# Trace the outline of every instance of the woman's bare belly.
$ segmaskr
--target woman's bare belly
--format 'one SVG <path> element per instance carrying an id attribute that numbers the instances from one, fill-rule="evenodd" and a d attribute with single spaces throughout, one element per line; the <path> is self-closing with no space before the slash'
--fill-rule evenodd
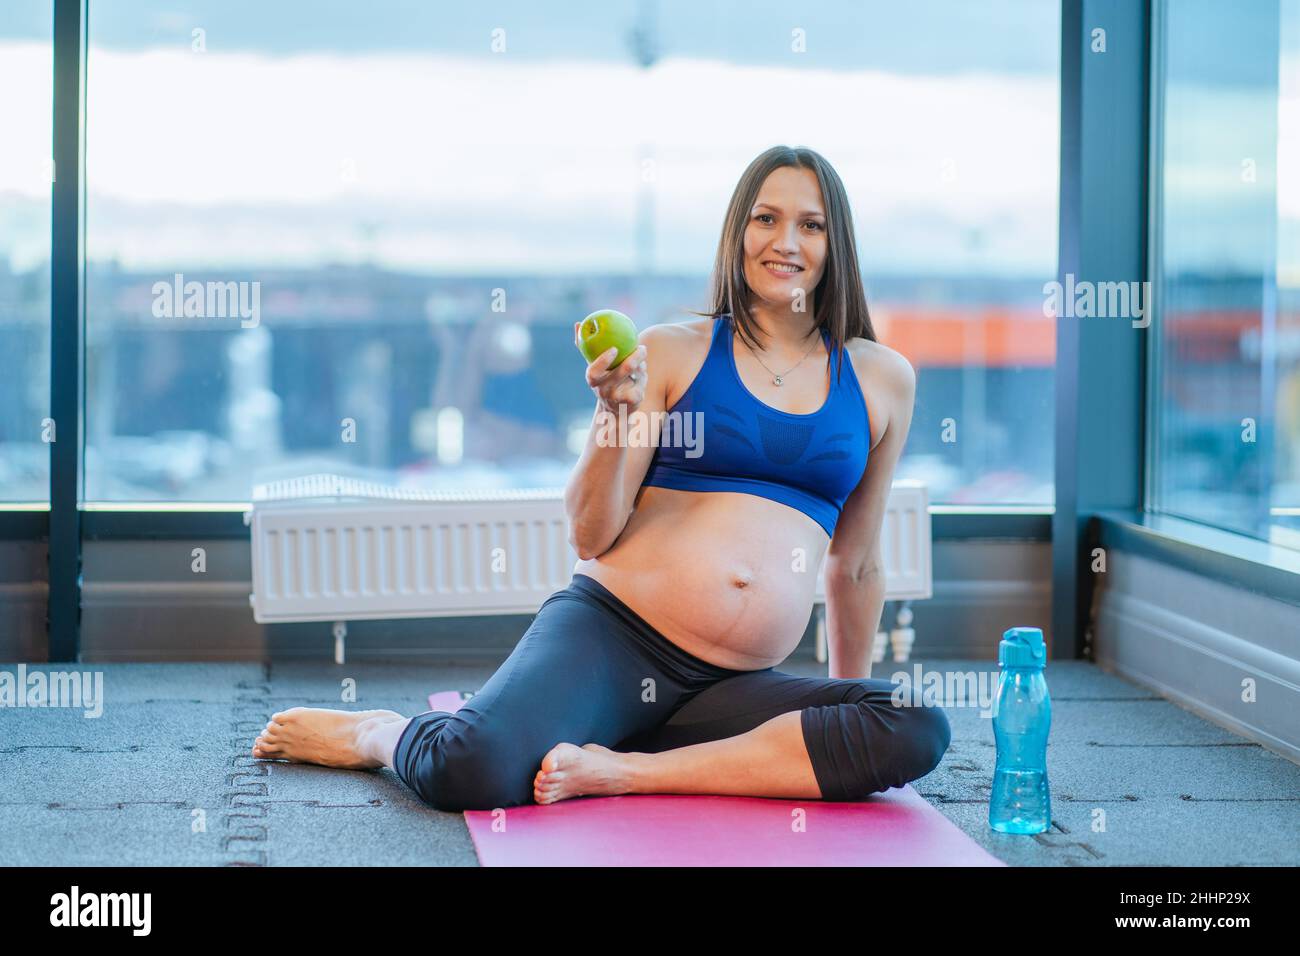
<path id="1" fill-rule="evenodd" d="M 691 654 L 716 665 L 739 670 L 758 670 L 781 663 L 794 649 L 805 631 L 813 605 L 818 570 L 829 541 L 823 529 L 807 516 L 783 504 L 752 495 L 728 492 L 689 492 L 650 486 L 640 490 L 637 504 L 621 535 L 606 553 L 576 563 L 573 570 L 597 580 L 669 640 Z"/>

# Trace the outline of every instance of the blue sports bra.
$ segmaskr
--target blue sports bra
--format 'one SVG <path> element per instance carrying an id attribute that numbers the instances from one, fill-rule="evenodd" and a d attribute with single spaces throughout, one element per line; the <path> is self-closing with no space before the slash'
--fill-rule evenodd
<path id="1" fill-rule="evenodd" d="M 864 473 L 870 445 L 870 422 L 863 394 L 847 353 L 823 406 L 814 413 L 799 415 L 778 410 L 757 399 L 741 381 L 733 355 L 731 315 L 715 316 L 710 350 L 698 374 L 664 419 L 658 444 L 642 484 L 688 491 L 748 493 L 783 503 L 813 518 L 832 536 L 842 508 Z M 832 351 L 828 332 L 821 330 L 828 353 Z"/>

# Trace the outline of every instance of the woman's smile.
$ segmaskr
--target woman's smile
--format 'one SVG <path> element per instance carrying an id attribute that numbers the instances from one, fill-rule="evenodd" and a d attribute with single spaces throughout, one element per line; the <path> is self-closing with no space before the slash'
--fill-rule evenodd
<path id="1" fill-rule="evenodd" d="M 787 279 L 800 274 L 805 270 L 796 265 L 779 263 L 773 260 L 764 261 L 763 265 L 769 273 L 782 279 Z"/>

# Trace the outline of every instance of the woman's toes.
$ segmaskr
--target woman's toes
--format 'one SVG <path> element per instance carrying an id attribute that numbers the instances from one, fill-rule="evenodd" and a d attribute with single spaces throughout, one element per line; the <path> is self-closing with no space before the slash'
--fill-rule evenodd
<path id="1" fill-rule="evenodd" d="M 571 751 L 577 751 L 577 747 L 571 744 L 562 742 L 554 746 L 544 757 L 541 764 L 541 771 L 548 773 L 553 773 L 560 770 L 571 762 L 569 758 Z"/>

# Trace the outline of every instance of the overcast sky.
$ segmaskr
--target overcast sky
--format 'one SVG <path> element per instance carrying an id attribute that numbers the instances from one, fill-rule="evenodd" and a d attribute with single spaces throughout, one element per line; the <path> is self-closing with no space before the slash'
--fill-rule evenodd
<path id="1" fill-rule="evenodd" d="M 180 265 L 304 265 L 357 260 L 443 273 L 555 270 L 705 272 L 711 266 L 726 201 L 749 159 L 773 143 L 811 146 L 832 161 L 850 192 L 861 255 L 878 271 L 1049 276 L 1055 271 L 1059 117 L 1059 4 L 1042 0 L 982 3 L 679 3 L 591 3 L 371 4 L 131 3 L 92 4 L 87 137 L 89 254 L 134 268 Z M 49 48 L 33 39 L 48 22 L 48 0 L 6 0 L 0 32 L 0 88 L 26 93 L 0 99 L 0 124 L 13 146 L 0 152 L 0 252 L 20 268 L 48 254 L 45 171 L 49 132 Z M 1286 215 L 1300 219 L 1300 190 L 1292 176 L 1279 198 Z M 1215 100 L 1228 122 L 1250 94 L 1231 91 Z M 627 35 L 640 22 L 656 40 L 638 47 Z M 806 30 L 807 53 L 789 49 L 794 28 Z M 506 53 L 488 48 L 494 27 L 505 29 Z M 645 69 L 633 55 L 649 46 L 655 64 Z M 1293 75 L 1284 105 L 1300 111 Z M 203 30 L 204 54 L 191 50 L 195 28 Z"/>

